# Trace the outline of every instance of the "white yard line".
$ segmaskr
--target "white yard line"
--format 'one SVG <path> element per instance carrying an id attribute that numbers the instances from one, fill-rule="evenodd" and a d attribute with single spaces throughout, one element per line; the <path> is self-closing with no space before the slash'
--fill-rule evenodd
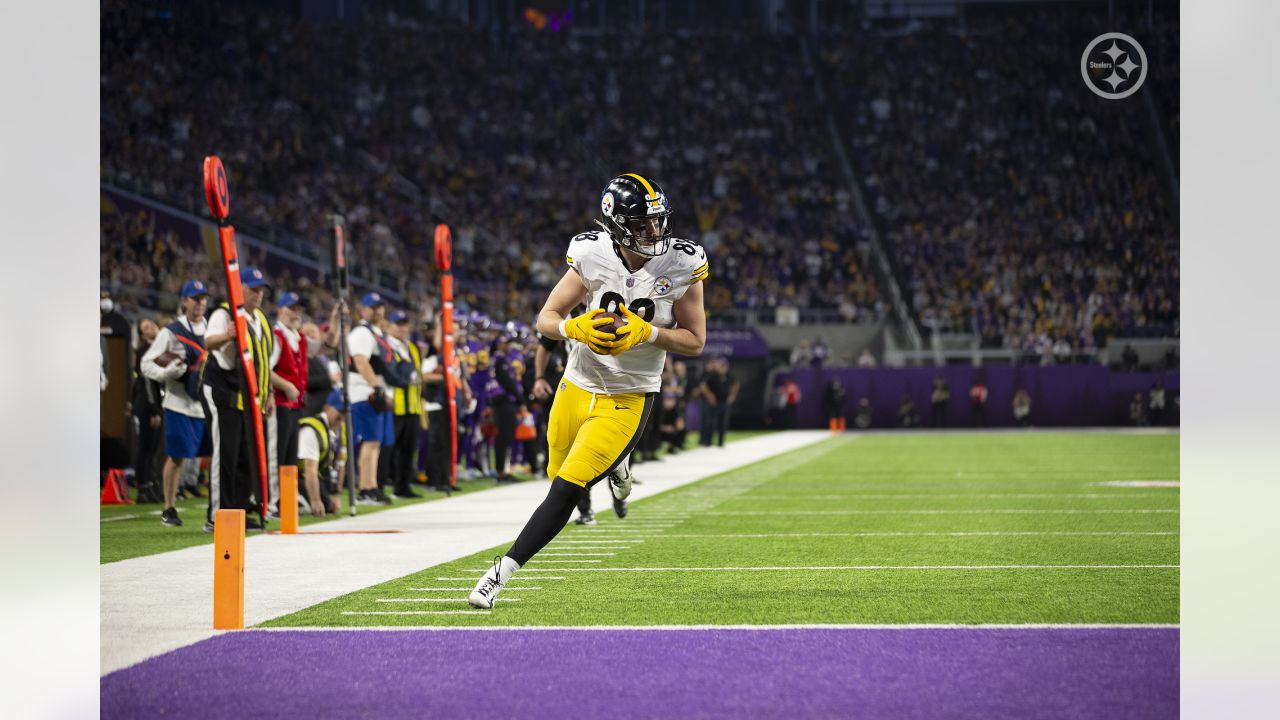
<path id="1" fill-rule="evenodd" d="M 576 550 L 585 549 L 627 549 L 633 545 L 644 541 L 617 541 L 619 542 L 598 540 L 599 541 L 584 541 L 552 542 L 547 548 L 558 549 Z"/>
<path id="2" fill-rule="evenodd" d="M 445 499 L 324 523 L 325 531 L 397 529 L 399 533 L 293 536 L 252 534 L 246 539 L 245 623 L 251 626 L 310 607 L 324 601 L 512 542 L 548 491 L 546 482 L 525 482 L 476 493 L 461 493 Z M 212 630 L 212 546 L 203 545 L 175 551 L 100 565 L 100 672 L 105 674 L 221 633 Z M 693 450 L 680 455 L 680 461 L 641 466 L 636 472 L 644 482 L 632 491 L 637 500 L 794 450 L 801 450 L 779 461 L 790 466 L 844 445 L 840 440 L 812 450 L 802 449 L 831 438 L 827 431 L 796 431 L 772 434 L 734 443 L 730 451 L 714 448 Z M 609 508 L 611 493 L 606 483 L 598 483 L 592 498 L 596 507 Z M 753 469 L 732 476 L 734 481 L 756 477 Z M 588 535 L 570 532 L 566 538 L 587 539 Z M 315 573 L 315 567 L 328 567 L 332 572 Z M 461 579 L 474 583 L 479 576 Z"/>
<path id="3" fill-rule="evenodd" d="M 343 611 L 340 615 L 349 616 L 364 616 L 368 615 L 377 616 L 431 615 L 490 615 L 492 610 L 455 610 L 439 611 L 415 610 L 413 611 Z"/>
<path id="4" fill-rule="evenodd" d="M 479 579 L 473 575 L 466 577 L 436 577 L 435 580 L 448 581 L 457 581 L 461 580 L 474 581 Z M 538 576 L 537 581 L 553 580 L 558 581 L 566 580 L 566 577 L 544 576 Z M 512 578 L 508 583 L 505 589 L 524 589 L 511 585 L 509 583 L 523 581 L 519 578 Z M 526 578 L 525 581 L 530 580 L 530 578 Z"/>
<path id="5" fill-rule="evenodd" d="M 407 603 L 430 602 L 455 603 L 462 603 L 468 600 L 464 597 L 458 598 L 379 598 L 375 599 L 376 602 L 385 603 Z M 505 596 L 497 599 L 495 601 L 508 602 L 519 602 L 520 598 Z"/>
<path id="6" fill-rule="evenodd" d="M 131 514 L 116 516 L 100 518 L 100 523 L 105 523 L 112 522 L 135 519 L 142 517 L 143 515 Z"/>
<path id="7" fill-rule="evenodd" d="M 575 552 L 569 553 L 545 552 L 541 552 L 535 557 L 612 557 L 617 554 L 612 552 L 602 553 L 596 553 L 592 552 L 580 553 Z"/>
<path id="8" fill-rule="evenodd" d="M 455 591 L 470 592 L 472 588 L 468 587 L 438 588 L 420 587 L 412 587 L 407 590 L 414 591 L 430 592 L 441 591 Z M 541 586 L 510 586 L 505 588 L 506 592 L 519 591 L 535 591 L 543 589 Z"/>

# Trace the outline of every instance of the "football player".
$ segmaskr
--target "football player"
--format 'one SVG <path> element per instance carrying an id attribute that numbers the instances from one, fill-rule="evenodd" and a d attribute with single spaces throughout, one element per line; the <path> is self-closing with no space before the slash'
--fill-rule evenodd
<path id="1" fill-rule="evenodd" d="M 622 501 L 630 493 L 630 474 L 622 462 L 631 453 L 656 403 L 667 351 L 694 357 L 702 352 L 706 336 L 702 281 L 710 277 L 705 250 L 691 241 L 672 238 L 668 223 L 671 210 L 661 187 L 638 174 L 628 173 L 611 179 L 601 195 L 601 230 L 582 233 L 572 238 L 565 256 L 569 269 L 551 292 L 537 320 L 537 330 L 549 339 L 569 341 L 569 359 L 550 411 L 547 431 L 549 492 L 505 555 L 496 559 L 469 596 L 470 605 L 488 609 L 514 573 L 556 536 L 568 521 L 582 490 L 609 476 L 615 498 Z M 589 312 L 569 319 L 570 310 L 584 302 Z M 626 321 L 612 332 L 607 311 Z"/>

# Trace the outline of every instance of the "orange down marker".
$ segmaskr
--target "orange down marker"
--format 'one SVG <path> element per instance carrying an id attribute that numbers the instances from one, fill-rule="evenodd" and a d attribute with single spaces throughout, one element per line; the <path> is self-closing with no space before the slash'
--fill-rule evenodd
<path id="1" fill-rule="evenodd" d="M 279 509 L 282 534 L 296 534 L 298 529 L 298 481 L 296 465 L 280 465 L 279 470 Z"/>
<path id="2" fill-rule="evenodd" d="M 244 629 L 244 566 L 245 544 L 245 510 L 217 510 L 214 519 L 214 609 L 213 628 L 221 630 Z"/>

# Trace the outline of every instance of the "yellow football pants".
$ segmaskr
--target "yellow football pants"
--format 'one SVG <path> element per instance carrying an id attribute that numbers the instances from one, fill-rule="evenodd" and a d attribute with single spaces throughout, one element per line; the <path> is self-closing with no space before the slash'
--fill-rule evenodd
<path id="1" fill-rule="evenodd" d="M 633 449 L 652 411 L 657 393 L 628 393 L 609 395 L 586 391 L 563 379 L 558 388 L 548 419 L 548 477 L 553 479 L 557 476 L 577 485 L 585 487 L 606 475 Z"/>

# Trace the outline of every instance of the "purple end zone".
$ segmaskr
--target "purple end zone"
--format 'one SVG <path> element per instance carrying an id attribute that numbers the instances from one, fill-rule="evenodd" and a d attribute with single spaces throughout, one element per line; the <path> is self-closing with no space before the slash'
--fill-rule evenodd
<path id="1" fill-rule="evenodd" d="M 531 718 L 1177 718 L 1179 695 L 1179 631 L 1175 628 L 952 629 L 797 629 L 769 630 L 634 630 L 250 631 L 222 635 L 105 676 L 101 681 L 102 718 L 188 717 L 193 718 L 452 718 L 456 717 Z"/>

